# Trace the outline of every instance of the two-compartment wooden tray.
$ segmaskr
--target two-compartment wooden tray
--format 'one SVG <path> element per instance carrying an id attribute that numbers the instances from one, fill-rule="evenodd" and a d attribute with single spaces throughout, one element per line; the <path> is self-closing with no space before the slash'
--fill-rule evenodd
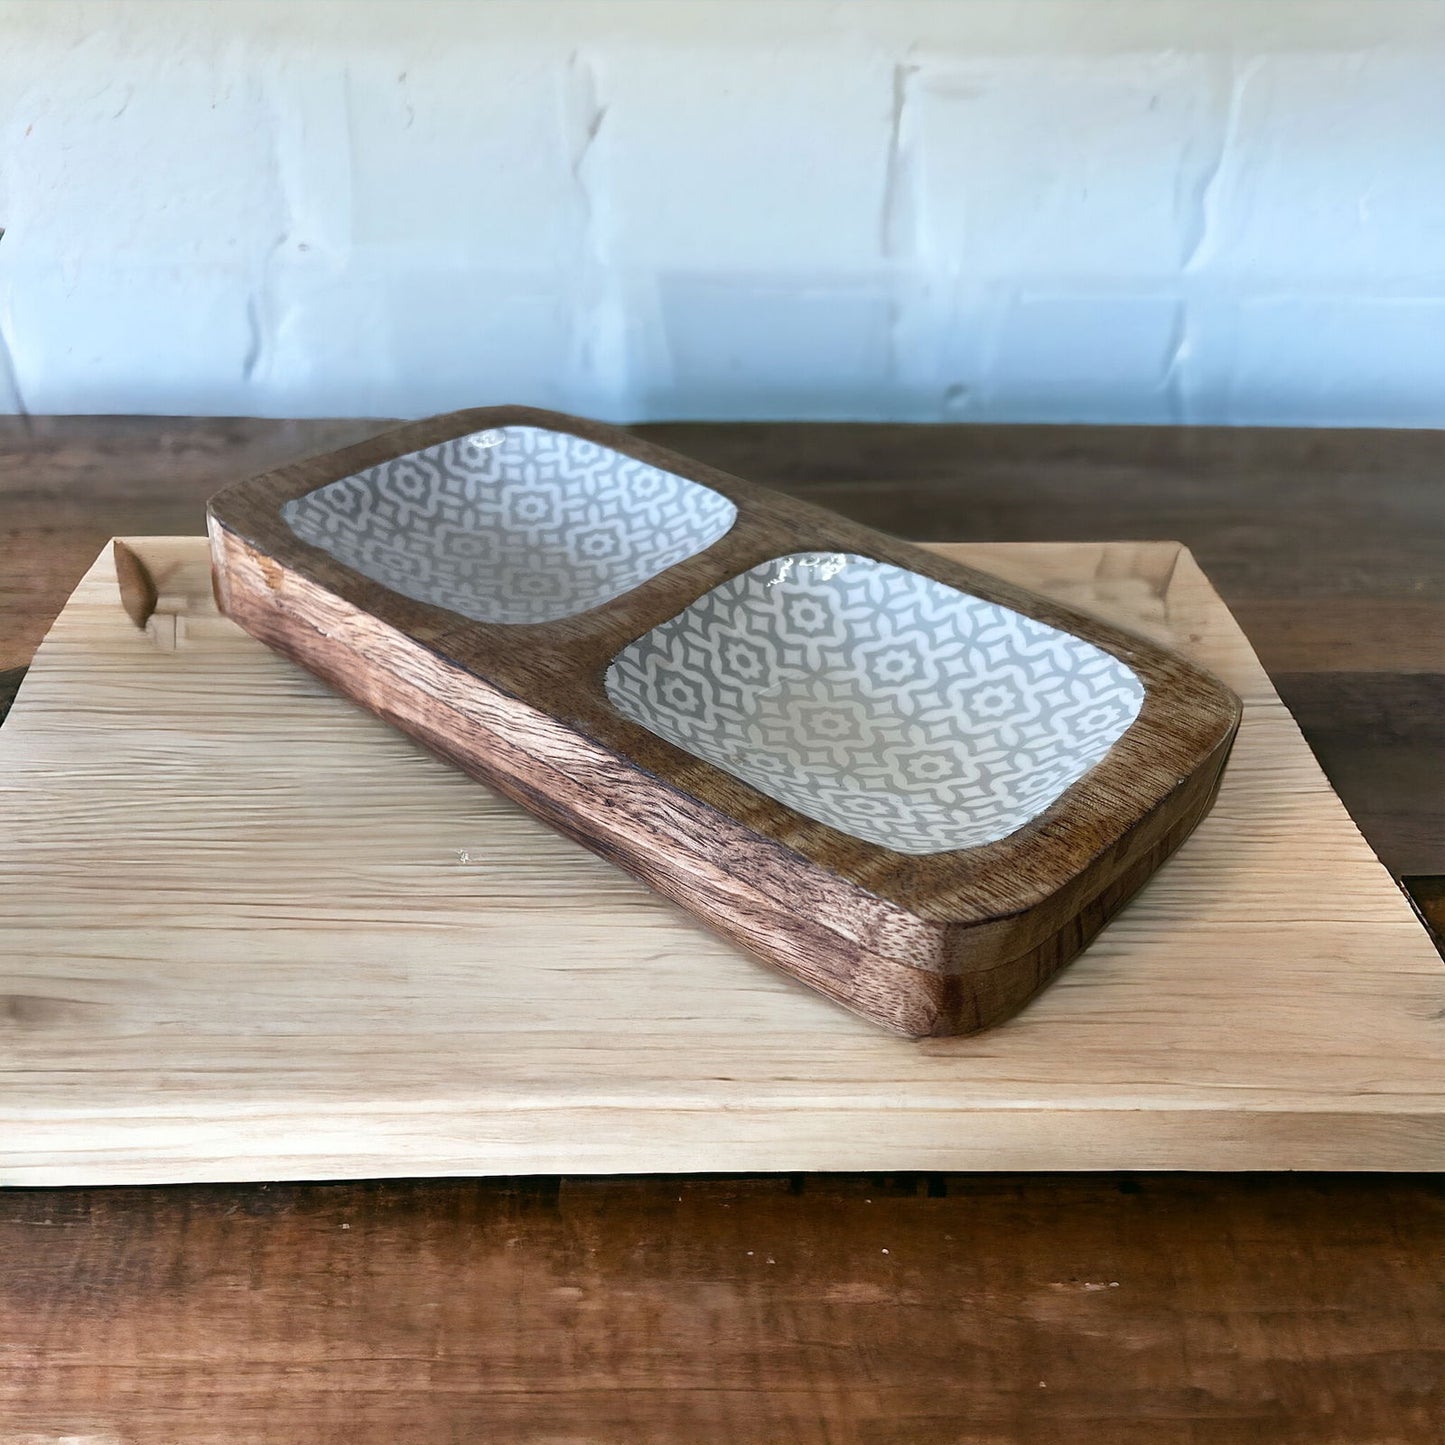
<path id="1" fill-rule="evenodd" d="M 211 502 L 210 527 L 218 601 L 240 626 L 693 912 L 723 934 L 864 1016 L 911 1036 L 971 1032 L 1008 1018 L 1075 956 L 1188 835 L 1212 805 L 1241 711 L 1235 695 L 1178 653 L 1036 594 L 586 420 L 504 407 L 438 417 L 229 488 Z"/>

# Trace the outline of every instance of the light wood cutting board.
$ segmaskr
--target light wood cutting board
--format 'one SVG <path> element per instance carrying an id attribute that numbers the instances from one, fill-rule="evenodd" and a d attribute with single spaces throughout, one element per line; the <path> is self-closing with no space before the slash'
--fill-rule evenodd
<path id="1" fill-rule="evenodd" d="M 203 538 L 134 540 L 160 600 L 145 632 L 123 610 L 109 547 L 82 582 L 40 652 L 0 738 L 0 1182 L 34 1184 L 496 1173 L 851 1169 L 1436 1169 L 1445 1161 L 1445 969 L 1404 899 L 1349 821 L 1240 631 L 1187 552 L 1175 544 L 969 545 L 939 550 L 1178 646 L 1224 678 L 1246 701 L 1244 726 L 1215 813 L 1088 952 L 1012 1023 L 975 1037 L 912 1043 L 881 1033 L 711 936 L 659 898 L 325 689 L 215 614 Z"/>

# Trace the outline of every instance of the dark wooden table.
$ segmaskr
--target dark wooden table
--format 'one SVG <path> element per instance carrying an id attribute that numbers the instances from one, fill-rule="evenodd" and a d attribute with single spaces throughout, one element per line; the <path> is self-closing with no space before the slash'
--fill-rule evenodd
<path id="1" fill-rule="evenodd" d="M 1438 1178 L 1383 1176 L 954 1176 L 567 1179 L 6 1191 L 0 1199 L 0 1441 L 465 1443 L 478 1441 L 1047 1442 L 1432 1442 L 1445 1441 L 1445 1192 Z M 1232 607 L 1367 839 L 1426 911 L 1445 912 L 1445 434 L 1428 432 L 677 424 L 642 429 L 663 443 L 919 540 L 1176 538 L 1188 543 Z M 374 432 L 380 423 L 70 418 L 0 421 L 0 704 L 80 573 L 111 534 L 199 532 L 205 496 L 230 479 Z M 0 1061 L 8 1022 L 0 979 Z"/>

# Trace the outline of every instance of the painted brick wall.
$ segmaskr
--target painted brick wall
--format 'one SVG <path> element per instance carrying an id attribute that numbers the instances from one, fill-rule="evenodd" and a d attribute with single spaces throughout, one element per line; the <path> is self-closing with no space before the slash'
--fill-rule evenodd
<path id="1" fill-rule="evenodd" d="M 0 410 L 415 415 L 483 401 L 521 400 L 613 417 L 835 417 L 1445 425 L 1445 8 L 1406 0 L 1115 0 L 610 3 L 67 3 L 0 4 Z"/>

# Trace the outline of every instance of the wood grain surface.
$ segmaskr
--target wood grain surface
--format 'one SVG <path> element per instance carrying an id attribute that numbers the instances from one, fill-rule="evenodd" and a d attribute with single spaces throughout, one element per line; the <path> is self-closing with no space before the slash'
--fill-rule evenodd
<path id="1" fill-rule="evenodd" d="M 582 1178 L 11 1192 L 0 1197 L 0 1251 L 8 1262 L 0 1298 L 0 1440 L 93 1445 L 414 1445 L 536 1442 L 540 1445 L 1082 1445 L 1436 1445 L 1445 1434 L 1441 1384 L 1445 1198 L 1438 1180 L 1309 1177 L 807 1176 L 789 1178 L 608 1180 Z"/>
<path id="2" fill-rule="evenodd" d="M 0 1437 L 10 1441 L 239 1442 L 554 1441 L 1058 1442 L 1085 1439 L 1189 1445 L 1435 1445 L 1444 1436 L 1445 1194 L 1439 1177 L 927 1175 L 634 1180 L 545 1179 L 0 1191 Z M 1445 874 L 1445 808 L 1439 768 L 1445 707 L 1442 434 L 1292 430 L 695 424 L 643 429 L 668 445 L 918 539 L 1182 538 L 1224 594 L 1371 844 L 1398 874 Z M 108 535 L 202 531 L 205 497 L 228 481 L 379 431 L 386 423 L 143 418 L 0 419 L 0 670 L 20 668 Z M 1326 904 L 1306 882 L 1296 903 L 1306 917 Z"/>
<path id="3" fill-rule="evenodd" d="M 446 765 L 247 636 L 214 609 L 204 539 L 131 539 L 158 601 L 143 633 L 122 600 L 111 550 L 104 552 L 41 648 L 0 737 L 0 783 L 10 830 L 0 841 L 0 939 L 9 958 L 12 1054 L 0 1094 L 0 1180 L 32 1184 L 506 1172 L 900 1168 L 1433 1168 L 1445 1163 L 1445 972 L 1426 934 L 1335 799 L 1237 628 L 1190 557 L 1175 544 L 1008 544 L 948 548 L 950 556 L 1179 646 L 1245 697 L 1246 716 L 1215 812 L 1085 955 L 1015 1020 L 981 1036 L 907 1043 L 847 1015 L 705 932 L 673 906 Z M 1309 889 L 1320 905 L 1302 917 L 1297 899 Z"/>

